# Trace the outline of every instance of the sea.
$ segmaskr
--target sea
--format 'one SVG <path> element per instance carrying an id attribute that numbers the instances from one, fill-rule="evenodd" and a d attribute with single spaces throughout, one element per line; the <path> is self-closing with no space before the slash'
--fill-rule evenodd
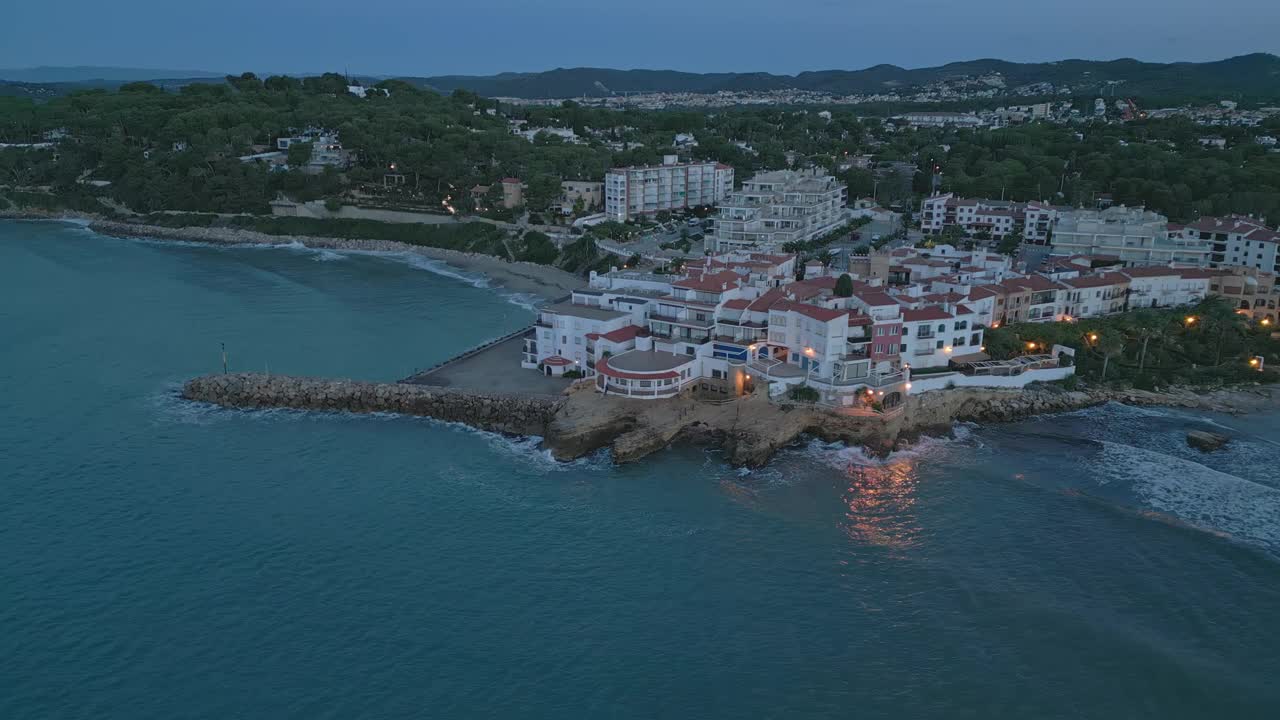
<path id="1" fill-rule="evenodd" d="M 1280 414 L 1232 416 L 1111 405 L 1004 425 L 963 425 L 878 461 L 841 444 L 801 441 L 759 470 L 734 469 L 713 449 L 677 445 L 636 464 L 614 465 L 607 453 L 559 464 L 532 438 L 511 438 L 426 419 L 390 415 L 226 410 L 179 399 L 183 379 L 228 369 L 393 380 L 532 321 L 534 301 L 420 257 L 282 247 L 226 247 L 104 237 L 73 223 L 0 221 L 0 719 L 698 718 L 1280 718 Z M 1226 433 L 1231 443 L 1204 455 L 1184 443 L 1192 428 Z"/>

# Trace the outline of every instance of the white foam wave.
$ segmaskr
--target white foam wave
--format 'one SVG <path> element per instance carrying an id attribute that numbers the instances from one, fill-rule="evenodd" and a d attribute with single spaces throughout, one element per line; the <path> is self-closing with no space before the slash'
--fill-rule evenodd
<path id="1" fill-rule="evenodd" d="M 1097 460 L 1100 483 L 1128 483 L 1137 498 L 1154 509 L 1165 512 L 1202 529 L 1225 533 L 1236 539 L 1258 545 L 1274 551 L 1280 550 L 1280 491 L 1270 487 L 1178 457 L 1118 443 L 1102 441 L 1103 449 Z"/>
<path id="2" fill-rule="evenodd" d="M 444 262 L 424 257 L 413 253 L 405 252 L 391 254 L 391 256 L 401 259 L 410 266 L 467 283 L 478 289 L 488 289 L 490 286 L 487 277 L 470 274 L 453 267 Z"/>
<path id="3" fill-rule="evenodd" d="M 327 249 L 319 249 L 312 259 L 318 262 L 344 261 L 348 259 L 347 255 Z"/>
<path id="4" fill-rule="evenodd" d="M 974 436 L 974 432 L 979 426 L 972 423 L 955 423 L 952 428 L 952 436 L 946 437 L 922 436 L 908 446 L 891 452 L 885 457 L 870 455 L 862 445 L 850 446 L 842 442 L 825 442 L 816 439 L 803 446 L 801 452 L 811 458 L 838 469 L 845 469 L 852 465 L 867 467 L 884 467 L 908 460 L 931 457 L 959 445 L 985 447 L 983 443 Z"/>

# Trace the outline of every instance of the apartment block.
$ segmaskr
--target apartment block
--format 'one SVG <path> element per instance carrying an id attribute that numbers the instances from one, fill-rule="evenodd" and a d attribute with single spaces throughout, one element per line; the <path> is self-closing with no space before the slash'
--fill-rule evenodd
<path id="1" fill-rule="evenodd" d="M 1111 255 L 1127 266 L 1158 265 L 1176 265 L 1205 268 L 1209 266 L 1212 245 L 1209 240 L 1185 237 L 1176 230 L 1171 231 L 1166 217 L 1144 209 L 1117 206 L 1101 210 L 1075 210 L 1061 213 L 1053 230 L 1051 245 L 1055 254 Z"/>
<path id="2" fill-rule="evenodd" d="M 1211 242 L 1210 267 L 1244 267 L 1265 272 L 1280 272 L 1280 233 L 1273 230 L 1260 221 L 1249 217 L 1231 216 L 1225 218 L 1205 217 L 1183 227 L 1172 226 L 1171 230 L 1184 239 Z"/>
<path id="3" fill-rule="evenodd" d="M 1004 201 L 959 198 L 951 194 L 939 194 L 923 200 L 921 207 L 921 229 L 926 234 L 939 234 L 949 226 L 959 226 L 969 235 L 986 231 L 996 240 L 1015 230 L 1022 232 L 1025 241 L 1034 244 L 1046 244 L 1058 212 L 1056 208 L 1038 203 L 1020 203 Z"/>
<path id="4" fill-rule="evenodd" d="M 714 229 L 705 241 L 706 249 L 714 253 L 756 249 L 768 251 L 790 242 L 802 242 L 823 236 L 847 222 L 847 188 L 835 178 L 815 169 L 796 171 L 789 170 L 762 172 L 743 182 L 741 189 L 731 193 L 721 202 Z"/>
<path id="5" fill-rule="evenodd" d="M 684 210 L 691 207 L 718 205 L 734 187 L 734 168 L 721 163 L 707 162 L 679 163 L 677 156 L 668 155 L 661 166 L 638 166 L 611 169 L 605 176 L 604 187 L 605 214 L 611 220 L 623 222 L 664 211 Z"/>

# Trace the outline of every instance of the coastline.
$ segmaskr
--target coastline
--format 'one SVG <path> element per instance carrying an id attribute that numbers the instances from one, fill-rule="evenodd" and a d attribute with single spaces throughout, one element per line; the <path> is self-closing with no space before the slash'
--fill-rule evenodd
<path id="1" fill-rule="evenodd" d="M 1280 395 L 1266 385 L 1208 389 L 1171 388 L 1158 392 L 1085 386 L 1073 391 L 1053 385 L 1033 386 L 1020 390 L 981 388 L 937 390 L 908 397 L 904 412 L 886 416 L 855 415 L 815 406 L 773 402 L 756 395 L 728 405 L 709 405 L 686 397 L 657 403 L 598 396 L 592 392 L 570 391 L 545 418 L 545 430 L 531 432 L 496 426 L 494 420 L 475 425 L 487 429 L 542 436 L 556 458 L 569 461 L 608 446 L 618 462 L 635 461 L 680 440 L 722 447 L 733 465 L 755 467 L 766 464 L 777 451 L 806 435 L 865 447 L 871 455 L 883 456 L 925 435 L 949 434 L 954 422 L 1012 422 L 1036 415 L 1073 411 L 1113 401 L 1135 406 L 1160 406 L 1238 414 L 1280 407 Z M 0 218 L 77 221 L 102 234 L 115 237 L 146 238 L 226 245 L 260 245 L 410 255 L 444 263 L 463 272 L 483 274 L 491 288 L 555 299 L 582 285 L 582 279 L 559 269 L 527 263 L 511 263 L 496 257 L 389 241 L 274 235 L 228 228 L 169 228 L 111 221 L 81 213 L 9 212 L 0 212 Z M 236 407 L 288 407 L 317 410 L 317 400 L 297 397 L 297 391 L 245 376 L 245 387 L 189 392 L 186 397 Z M 362 396 L 348 403 L 352 379 L 293 378 L 294 382 L 316 382 L 328 398 L 327 410 L 407 412 L 403 404 L 383 406 Z M 503 404 L 504 398 L 492 395 L 480 398 L 482 405 Z M 398 397 L 404 393 L 379 390 L 377 383 L 360 385 Z M 408 411 L 436 417 L 437 409 Z M 451 414 L 448 419 L 473 424 Z"/>
<path id="2" fill-rule="evenodd" d="M 238 409 L 284 408 L 352 412 L 394 412 L 460 422 L 479 429 L 540 438 L 555 459 L 569 462 L 608 447 L 616 463 L 635 462 L 680 441 L 721 448 L 730 464 L 740 467 L 762 467 L 780 451 L 807 437 L 863 447 L 869 456 L 885 457 L 925 436 L 951 435 L 955 422 L 1008 423 L 1039 415 L 1075 411 L 1112 402 L 1143 406 L 1165 406 L 1216 412 L 1238 413 L 1280 408 L 1280 394 L 1261 386 L 1216 390 L 1202 395 L 1182 388 L 1160 393 L 1093 388 L 1071 391 L 1052 385 L 1011 388 L 968 388 L 931 391 L 908 397 L 903 411 L 887 415 L 842 412 L 835 409 L 799 404 L 779 404 L 757 394 L 726 404 L 704 403 L 687 396 L 654 402 L 600 396 L 586 386 L 572 386 L 561 396 L 531 396 L 390 383 L 367 383 L 351 380 L 241 373 L 198 377 L 184 384 L 183 398 Z"/>
<path id="3" fill-rule="evenodd" d="M 85 213 L 69 212 L 43 212 L 11 209 L 0 213 L 0 219 L 68 221 L 87 221 L 89 229 L 104 235 L 129 239 L 155 239 L 203 243 L 213 245 L 262 245 L 285 246 L 300 244 L 310 249 L 411 255 L 446 264 L 455 269 L 484 276 L 489 286 L 550 301 L 563 297 L 585 284 L 585 279 L 554 267 L 526 262 L 513 262 L 494 256 L 382 240 L 333 238 L 320 236 L 274 235 L 239 229 L 200 227 L 172 228 L 115 221 Z"/>

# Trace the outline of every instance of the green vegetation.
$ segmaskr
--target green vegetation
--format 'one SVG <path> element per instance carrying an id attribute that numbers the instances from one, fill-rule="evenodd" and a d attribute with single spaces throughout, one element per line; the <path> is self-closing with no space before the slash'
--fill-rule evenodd
<path id="1" fill-rule="evenodd" d="M 811 403 L 816 402 L 820 399 L 820 395 L 817 390 L 806 385 L 796 385 L 791 388 L 789 392 L 789 397 L 793 400 L 800 402 L 807 402 Z"/>
<path id="2" fill-rule="evenodd" d="M 836 297 L 851 297 L 853 293 L 853 285 L 852 278 L 849 274 L 845 273 L 839 276 L 835 285 L 833 292 Z"/>
<path id="3" fill-rule="evenodd" d="M 1271 328 L 1250 323 L 1221 298 L 1212 297 L 1191 308 L 1167 310 L 1141 309 L 1122 314 L 1081 320 L 1073 323 L 1022 323 L 985 331 L 986 352 L 998 360 L 1024 354 L 1048 352 L 1055 343 L 1075 349 L 1076 375 L 1088 381 L 1103 381 L 1150 389 L 1173 385 L 1217 385 L 1247 382 L 1274 382 L 1280 379 L 1275 363 L 1280 362 L 1280 341 L 1271 337 Z M 1250 362 L 1255 357 L 1264 357 L 1267 369 L 1262 373 Z"/>

